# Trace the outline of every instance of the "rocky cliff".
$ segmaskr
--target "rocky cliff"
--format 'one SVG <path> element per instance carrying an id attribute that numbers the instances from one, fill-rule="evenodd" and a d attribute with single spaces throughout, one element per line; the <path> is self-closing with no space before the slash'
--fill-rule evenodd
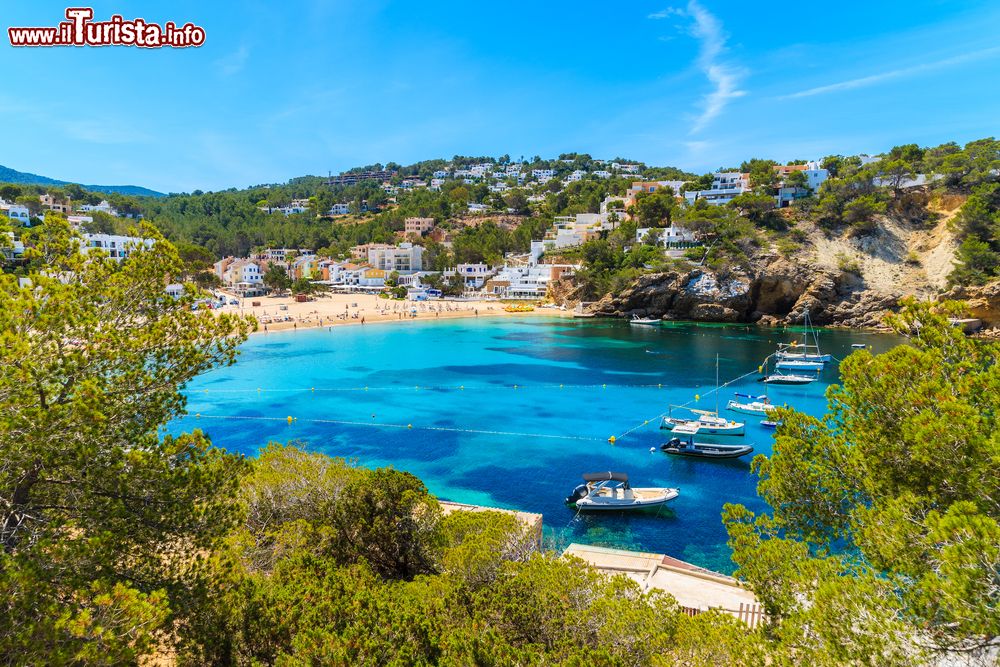
<path id="1" fill-rule="evenodd" d="M 947 274 L 951 271 L 956 242 L 947 225 L 962 202 L 956 198 L 932 211 L 929 223 L 913 224 L 890 218 L 880 219 L 874 230 L 864 235 L 834 234 L 807 224 L 798 227 L 804 240 L 798 250 L 781 254 L 776 247 L 765 247 L 751 259 L 750 267 L 720 274 L 704 266 L 644 275 L 618 294 L 609 294 L 588 308 L 598 315 L 628 317 L 635 315 L 700 321 L 751 322 L 776 325 L 800 321 L 803 311 L 808 309 L 814 322 L 825 325 L 860 327 L 879 327 L 886 312 L 894 309 L 903 297 L 964 299 L 970 301 L 974 315 L 991 326 L 1000 326 L 1000 282 L 991 286 L 945 292 Z"/>
<path id="2" fill-rule="evenodd" d="M 770 263 L 754 274 L 733 274 L 723 277 L 710 270 L 702 268 L 644 275 L 620 294 L 606 296 L 589 308 L 598 315 L 628 317 L 635 315 L 684 320 L 728 322 L 758 322 L 762 324 L 790 323 L 801 319 L 803 311 L 808 310 L 816 324 L 868 327 L 878 326 L 885 312 L 895 306 L 904 294 L 871 290 L 855 275 L 842 271 L 832 271 L 781 259 Z"/>

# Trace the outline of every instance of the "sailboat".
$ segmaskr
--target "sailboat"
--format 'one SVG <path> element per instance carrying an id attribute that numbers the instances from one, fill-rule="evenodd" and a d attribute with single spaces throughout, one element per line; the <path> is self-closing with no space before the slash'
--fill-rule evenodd
<path id="1" fill-rule="evenodd" d="M 824 364 L 833 361 L 832 354 L 823 354 L 820 349 L 817 332 L 811 323 L 809 311 L 805 310 L 803 314 L 804 330 L 803 343 L 779 344 L 775 356 L 778 362 L 791 361 L 816 362 Z M 810 337 L 813 342 L 809 343 Z"/>
<path id="2" fill-rule="evenodd" d="M 745 434 L 745 424 L 719 416 L 719 391 L 720 387 L 719 370 L 719 356 L 716 355 L 716 384 L 715 393 L 716 403 L 714 411 L 702 410 L 687 408 L 691 413 L 698 415 L 696 419 L 677 417 L 668 414 L 662 421 L 660 429 L 671 431 L 678 427 L 697 426 L 697 432 L 706 435 L 714 435 L 719 436 L 728 435 L 741 436 Z"/>

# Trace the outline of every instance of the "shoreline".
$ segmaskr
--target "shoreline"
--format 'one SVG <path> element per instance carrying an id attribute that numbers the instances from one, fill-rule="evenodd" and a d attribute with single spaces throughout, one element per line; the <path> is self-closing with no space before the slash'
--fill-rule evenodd
<path id="1" fill-rule="evenodd" d="M 422 322 L 483 317 L 510 317 L 527 316 L 572 317 L 571 312 L 552 306 L 534 306 L 535 310 L 528 312 L 508 312 L 504 310 L 506 304 L 496 301 L 457 301 L 449 300 L 413 302 L 381 299 L 372 294 L 331 294 L 318 297 L 311 301 L 299 302 L 292 295 L 242 298 L 239 305 L 228 305 L 212 312 L 231 314 L 252 315 L 258 320 L 258 327 L 251 335 L 344 326 L 418 321 Z"/>

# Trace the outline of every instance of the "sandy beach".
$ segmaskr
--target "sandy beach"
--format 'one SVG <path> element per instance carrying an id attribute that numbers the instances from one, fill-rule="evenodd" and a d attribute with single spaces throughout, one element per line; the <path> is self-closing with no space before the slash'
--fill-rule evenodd
<path id="1" fill-rule="evenodd" d="M 228 305 L 214 312 L 250 314 L 258 318 L 258 333 L 304 328 L 355 325 L 381 322 L 425 320 L 489 316 L 521 317 L 542 315 L 571 317 L 571 313 L 555 307 L 536 307 L 532 312 L 511 313 L 504 310 L 507 304 L 496 301 L 437 300 L 420 302 L 389 300 L 370 294 L 331 294 L 316 295 L 312 301 L 297 302 L 292 295 L 241 298 L 238 305 Z"/>

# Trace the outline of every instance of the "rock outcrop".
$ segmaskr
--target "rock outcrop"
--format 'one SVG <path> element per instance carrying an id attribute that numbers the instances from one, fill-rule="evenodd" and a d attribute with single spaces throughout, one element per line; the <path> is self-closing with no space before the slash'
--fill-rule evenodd
<path id="1" fill-rule="evenodd" d="M 963 301 L 970 307 L 970 317 L 980 319 L 986 328 L 1000 327 L 1000 280 L 977 286 L 955 287 L 941 295 L 942 299 Z"/>
<path id="2" fill-rule="evenodd" d="M 800 264 L 784 259 L 773 259 L 755 275 L 735 274 L 721 276 L 706 268 L 643 275 L 619 294 L 606 296 L 591 306 L 590 311 L 603 316 L 631 317 L 635 315 L 668 319 L 723 322 L 757 322 L 764 325 L 790 324 L 800 320 L 804 311 L 808 310 L 816 324 L 861 327 L 879 327 L 885 313 L 896 306 L 903 294 L 870 289 L 857 275 Z"/>

